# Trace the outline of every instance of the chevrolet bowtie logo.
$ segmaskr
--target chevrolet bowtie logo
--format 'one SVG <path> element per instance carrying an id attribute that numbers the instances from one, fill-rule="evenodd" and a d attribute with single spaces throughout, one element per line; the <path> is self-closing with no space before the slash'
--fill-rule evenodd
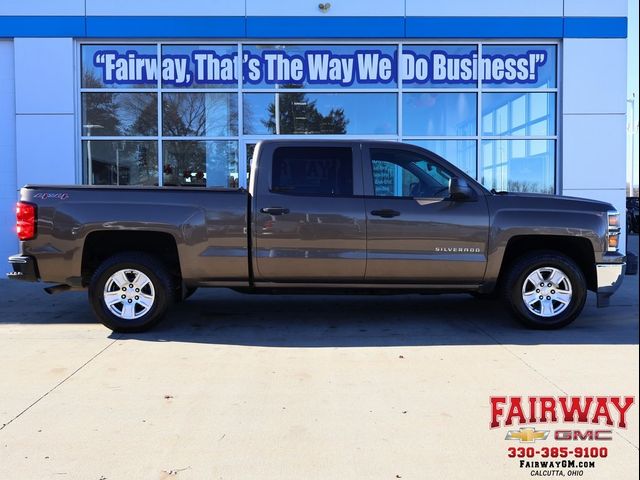
<path id="1" fill-rule="evenodd" d="M 520 428 L 519 431 L 514 430 L 508 431 L 508 432 L 505 438 L 507 440 L 518 440 L 521 442 L 532 443 L 538 440 L 546 440 L 549 434 L 549 431 L 538 431 L 533 428 Z"/>

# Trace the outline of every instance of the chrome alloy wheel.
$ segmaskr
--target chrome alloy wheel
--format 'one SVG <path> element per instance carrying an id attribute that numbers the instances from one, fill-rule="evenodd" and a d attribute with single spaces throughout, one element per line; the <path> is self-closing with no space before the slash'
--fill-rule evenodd
<path id="1" fill-rule="evenodd" d="M 118 317 L 127 320 L 131 320 L 139 318 L 145 315 L 153 306 L 155 299 L 155 291 L 152 283 L 148 276 L 138 270 L 132 269 L 124 269 L 116 272 L 109 277 L 106 282 L 103 294 L 104 302 L 109 311 Z"/>
<path id="2" fill-rule="evenodd" d="M 522 299 L 528 310 L 538 316 L 547 318 L 556 316 L 563 312 L 571 303 L 572 295 L 572 288 L 571 283 L 567 275 L 559 269 L 554 267 L 542 267 L 535 270 L 527 276 L 522 287 Z"/>

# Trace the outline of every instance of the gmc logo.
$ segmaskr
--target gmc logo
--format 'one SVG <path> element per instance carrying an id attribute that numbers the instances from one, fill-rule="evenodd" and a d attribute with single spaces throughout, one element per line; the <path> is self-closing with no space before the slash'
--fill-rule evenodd
<path id="1" fill-rule="evenodd" d="M 555 440 L 583 440 L 598 441 L 602 440 L 605 441 L 612 440 L 612 430 L 587 430 L 583 431 L 577 430 L 556 430 L 554 436 Z"/>

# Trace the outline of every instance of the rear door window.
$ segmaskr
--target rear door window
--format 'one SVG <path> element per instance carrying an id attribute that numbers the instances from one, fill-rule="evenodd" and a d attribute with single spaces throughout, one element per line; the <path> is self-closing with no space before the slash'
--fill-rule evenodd
<path id="1" fill-rule="evenodd" d="M 325 196 L 348 196 L 353 195 L 353 155 L 351 147 L 280 147 L 275 150 L 272 165 L 272 192 L 296 195 Z"/>

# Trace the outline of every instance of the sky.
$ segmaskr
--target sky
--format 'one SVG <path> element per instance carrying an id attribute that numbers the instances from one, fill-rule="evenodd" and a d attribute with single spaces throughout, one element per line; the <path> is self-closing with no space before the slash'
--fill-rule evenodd
<path id="1" fill-rule="evenodd" d="M 639 179 L 639 164 L 638 159 L 639 155 L 638 132 L 638 128 L 640 100 L 638 91 L 639 87 L 639 63 L 638 58 L 639 54 L 638 9 L 638 0 L 628 0 L 628 47 L 627 51 L 628 59 L 627 98 L 629 101 L 635 94 L 635 110 L 634 115 L 631 114 L 632 101 L 627 103 L 627 178 L 632 179 L 631 168 L 631 141 L 634 140 L 635 146 L 633 154 L 633 184 L 638 187 Z M 632 127 L 631 122 L 633 116 L 634 120 L 635 125 Z M 633 131 L 635 126 L 635 135 L 631 136 Z"/>

